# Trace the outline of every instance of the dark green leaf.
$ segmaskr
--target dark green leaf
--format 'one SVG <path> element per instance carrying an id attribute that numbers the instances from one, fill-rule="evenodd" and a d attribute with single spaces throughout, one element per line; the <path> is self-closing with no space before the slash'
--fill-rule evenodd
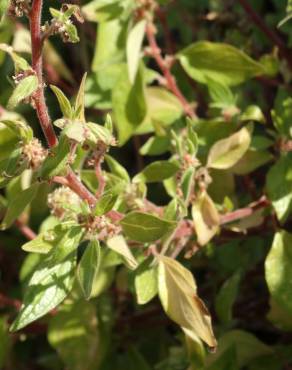
<path id="1" fill-rule="evenodd" d="M 133 240 L 140 241 L 138 242 L 146 243 L 155 241 L 159 239 L 175 227 L 175 223 L 173 222 L 167 221 L 150 214 L 139 212 L 131 212 L 124 217 L 120 222 L 121 225 L 126 236 Z"/>
<path id="2" fill-rule="evenodd" d="M 87 246 L 79 264 L 77 272 L 78 279 L 84 295 L 85 299 L 90 299 L 92 293 L 94 281 L 95 281 L 99 270 L 100 262 L 100 243 L 96 240 L 91 240 Z"/>

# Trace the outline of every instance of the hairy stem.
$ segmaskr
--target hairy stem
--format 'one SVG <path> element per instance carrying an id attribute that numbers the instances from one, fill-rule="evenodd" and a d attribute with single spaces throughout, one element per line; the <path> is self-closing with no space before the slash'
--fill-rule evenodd
<path id="1" fill-rule="evenodd" d="M 42 0 L 34 0 L 32 6 L 30 17 L 31 42 L 32 46 L 32 67 L 35 72 L 39 82 L 39 86 L 37 90 L 34 95 L 34 101 L 38 117 L 44 134 L 47 140 L 49 146 L 52 147 L 56 145 L 58 141 L 51 122 L 45 100 L 44 91 L 43 73 L 42 50 L 42 42 L 41 21 L 42 5 Z"/>

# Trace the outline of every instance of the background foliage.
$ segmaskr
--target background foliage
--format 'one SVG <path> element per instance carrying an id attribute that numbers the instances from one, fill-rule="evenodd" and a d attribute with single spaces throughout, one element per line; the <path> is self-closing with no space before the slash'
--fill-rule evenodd
<path id="1" fill-rule="evenodd" d="M 292 4 L 283 0 L 260 1 L 182 0 L 92 0 L 60 5 L 57 1 L 46 1 L 42 9 L 43 69 L 38 73 L 35 60 L 36 52 L 42 45 L 32 41 L 35 9 L 30 13 L 30 7 L 40 1 L 0 0 L 0 152 L 1 218 L 0 369 L 138 370 L 276 370 L 292 368 L 292 260 L 291 243 L 292 177 L 291 20 Z M 42 105 L 42 71 L 46 85 L 46 101 L 59 141 L 47 130 L 48 145 L 41 129 L 47 120 Z"/>

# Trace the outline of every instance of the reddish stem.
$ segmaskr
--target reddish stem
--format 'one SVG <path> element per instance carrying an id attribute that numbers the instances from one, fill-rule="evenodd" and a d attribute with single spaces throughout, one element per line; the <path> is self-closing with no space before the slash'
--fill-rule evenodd
<path id="1" fill-rule="evenodd" d="M 180 90 L 173 75 L 171 74 L 170 69 L 164 58 L 162 57 L 160 48 L 158 46 L 155 36 L 155 27 L 152 23 L 148 23 L 146 27 L 146 33 L 149 45 L 151 49 L 151 53 L 162 72 L 166 81 L 167 87 L 177 97 L 181 104 L 183 108 L 185 113 L 192 118 L 196 118 L 196 114 Z"/>
<path id="2" fill-rule="evenodd" d="M 15 224 L 21 233 L 29 240 L 33 240 L 37 236 L 33 230 L 28 226 L 24 224 L 19 220 L 17 220 L 16 219 Z"/>
<path id="3" fill-rule="evenodd" d="M 34 0 L 32 6 L 30 17 L 31 42 L 32 46 L 32 67 L 35 72 L 38 79 L 39 85 L 37 90 L 34 95 L 34 101 L 38 117 L 43 131 L 48 143 L 51 148 L 56 145 L 58 141 L 51 122 L 45 100 L 44 91 L 43 72 L 42 51 L 43 47 L 41 27 L 42 0 Z"/>

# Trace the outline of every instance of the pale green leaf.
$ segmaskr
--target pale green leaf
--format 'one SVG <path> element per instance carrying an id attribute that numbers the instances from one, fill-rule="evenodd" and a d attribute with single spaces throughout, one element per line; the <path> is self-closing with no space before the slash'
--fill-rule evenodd
<path id="1" fill-rule="evenodd" d="M 130 31 L 127 40 L 126 53 L 127 51 L 127 58 L 128 72 L 130 83 L 134 83 L 139 64 L 141 49 L 145 32 L 146 24 L 146 20 L 143 19 L 137 23 Z"/>
<path id="2" fill-rule="evenodd" d="M 142 305 L 147 303 L 155 297 L 158 291 L 157 280 L 157 267 L 150 265 L 151 260 L 146 260 L 140 264 L 135 273 L 135 288 L 137 299 L 138 304 Z"/>
<path id="3" fill-rule="evenodd" d="M 124 257 L 128 265 L 131 269 L 135 269 L 137 267 L 138 263 L 132 253 L 123 236 L 119 235 L 108 239 L 106 243 L 108 247 Z"/>
<path id="4" fill-rule="evenodd" d="M 199 337 L 208 344 L 212 348 L 216 347 L 217 343 L 212 330 L 210 314 L 204 304 L 197 295 L 197 287 L 191 272 L 185 268 L 178 262 L 168 257 L 160 256 L 159 258 L 158 277 L 158 290 L 160 299 L 164 309 L 168 316 L 179 325 L 188 336 L 195 340 Z"/>
<path id="5" fill-rule="evenodd" d="M 271 296 L 279 306 L 291 313 L 292 313 L 292 301 L 291 297 L 292 281 L 292 255 L 291 250 L 292 238 L 292 234 L 289 233 L 283 230 L 275 234 L 272 246 L 265 262 L 265 272 L 266 280 Z"/>
<path id="6" fill-rule="evenodd" d="M 209 153 L 207 162 L 207 166 L 211 168 L 222 169 L 227 169 L 231 167 L 237 163 L 247 151 L 250 145 L 251 139 L 251 135 L 250 131 L 247 127 L 243 127 L 242 129 L 227 138 L 217 141 L 211 148 Z"/>
<path id="7" fill-rule="evenodd" d="M 178 53 L 178 57 L 185 71 L 195 80 L 202 83 L 208 84 L 208 80 L 212 79 L 213 81 L 231 86 L 240 84 L 250 78 L 264 74 L 265 72 L 264 66 L 252 59 L 242 51 L 230 45 L 222 43 L 215 43 L 207 41 L 198 41 Z"/>
<path id="8" fill-rule="evenodd" d="M 197 236 L 198 242 L 200 245 L 204 245 L 208 243 L 213 237 L 217 233 L 220 221 L 218 212 L 212 200 L 206 192 L 203 192 L 197 197 L 193 203 L 192 208 L 192 216 L 195 229 Z"/>

